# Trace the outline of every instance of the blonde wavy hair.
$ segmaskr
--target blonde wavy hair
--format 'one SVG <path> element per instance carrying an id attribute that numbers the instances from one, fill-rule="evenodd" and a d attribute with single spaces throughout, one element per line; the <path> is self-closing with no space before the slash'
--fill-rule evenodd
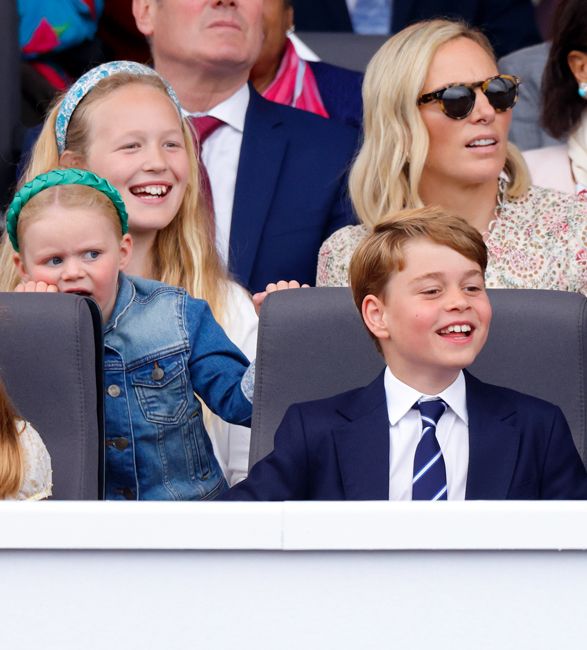
<path id="1" fill-rule="evenodd" d="M 218 321 L 223 322 L 225 313 L 228 288 L 228 276 L 217 254 L 208 208 L 199 191 L 200 183 L 198 167 L 191 131 L 186 122 L 182 121 L 184 141 L 190 163 L 187 187 L 177 214 L 167 227 L 157 232 L 152 251 L 152 258 L 154 271 L 153 278 L 174 286 L 183 287 L 193 296 L 207 301 Z M 73 113 L 67 130 L 66 149 L 84 158 L 89 146 L 90 111 L 95 104 L 115 90 L 132 83 L 150 86 L 168 96 L 163 80 L 154 75 L 136 75 L 129 73 L 120 73 L 103 79 L 85 96 Z M 46 118 L 39 137 L 32 151 L 31 158 L 19 182 L 20 187 L 39 174 L 60 166 L 60 158 L 55 137 L 55 122 L 63 96 L 55 103 Z M 13 290 L 19 280 L 15 265 L 12 260 L 13 252 L 8 238 L 4 234 L 0 247 L 0 290 Z"/>
<path id="2" fill-rule="evenodd" d="M 434 55 L 443 44 L 461 37 L 470 39 L 482 47 L 495 62 L 495 55 L 489 42 L 483 34 L 461 22 L 437 19 L 415 23 L 390 38 L 376 53 L 367 67 L 363 87 L 364 121 L 364 136 L 363 143 L 351 170 L 349 184 L 351 198 L 359 219 L 370 228 L 382 221 L 391 213 L 407 208 L 418 208 L 424 205 L 418 191 L 428 152 L 429 139 L 427 130 L 417 105 L 417 100 L 421 93 Z M 510 142 L 504 170 L 510 179 L 506 194 L 510 199 L 526 194 L 529 186 L 529 176 L 520 152 Z"/>
<path id="3" fill-rule="evenodd" d="M 18 414 L 7 394 L 3 382 L 0 380 L 0 499 L 15 496 L 21 486 L 24 475 L 24 463 L 23 454 L 18 437 L 23 432 L 17 428 Z M 25 422 L 20 422 L 23 429 Z"/>

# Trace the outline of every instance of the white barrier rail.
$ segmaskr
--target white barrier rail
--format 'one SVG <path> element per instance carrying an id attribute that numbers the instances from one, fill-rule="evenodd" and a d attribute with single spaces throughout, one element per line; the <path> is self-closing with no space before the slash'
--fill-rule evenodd
<path id="1" fill-rule="evenodd" d="M 584 648 L 584 595 L 587 578 L 587 502 L 342 503 L 150 503 L 48 502 L 44 503 L 0 503 L 0 648 L 14 650 L 129 650 L 218 648 L 287 650 L 360 649 L 511 650 Z"/>
<path id="2" fill-rule="evenodd" d="M 587 550 L 587 502 L 521 502 L 495 501 L 420 503 L 402 502 L 301 502 L 269 503 L 63 502 L 50 501 L 32 503 L 0 502 L 0 549 L 205 550 L 460 550 Z"/>

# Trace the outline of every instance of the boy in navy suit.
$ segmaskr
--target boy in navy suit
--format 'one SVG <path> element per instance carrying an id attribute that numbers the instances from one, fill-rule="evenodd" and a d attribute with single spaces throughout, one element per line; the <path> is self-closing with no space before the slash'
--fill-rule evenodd
<path id="1" fill-rule="evenodd" d="M 254 466 L 248 478 L 223 496 L 229 500 L 360 499 L 423 500 L 502 499 L 587 499 L 587 474 L 574 445 L 567 422 L 558 407 L 537 398 L 481 382 L 462 369 L 472 363 L 487 339 L 492 310 L 483 284 L 488 252 L 479 232 L 459 218 L 448 215 L 436 207 L 406 211 L 401 217 L 380 225 L 360 244 L 351 261 L 350 278 L 354 299 L 368 331 L 386 360 L 386 369 L 371 385 L 329 398 L 289 407 L 276 434 L 274 451 Z"/>

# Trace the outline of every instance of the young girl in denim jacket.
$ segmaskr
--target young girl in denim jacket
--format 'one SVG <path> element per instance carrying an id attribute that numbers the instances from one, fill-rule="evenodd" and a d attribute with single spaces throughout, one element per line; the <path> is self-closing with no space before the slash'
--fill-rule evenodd
<path id="1" fill-rule="evenodd" d="M 128 274 L 157 280 L 186 289 L 190 295 L 207 301 L 215 318 L 238 348 L 251 360 L 255 356 L 258 320 L 249 295 L 243 288 L 229 279 L 214 246 L 213 224 L 198 188 L 198 166 L 188 125 L 181 117 L 181 109 L 174 92 L 153 69 L 132 61 L 112 61 L 92 69 L 83 75 L 55 105 L 48 114 L 21 183 L 58 167 L 73 167 L 87 169 L 107 179 L 120 193 L 127 208 L 129 231 L 133 239 L 133 255 L 126 270 Z M 228 423 L 204 408 L 206 426 L 227 481 L 232 485 L 247 475 L 250 429 Z M 13 290 L 19 281 L 12 259 L 13 250 L 5 236 L 0 247 L 0 290 Z"/>
<path id="2" fill-rule="evenodd" d="M 201 405 L 193 393 L 200 395 L 212 411 L 231 423 L 250 425 L 253 376 L 248 361 L 215 321 L 206 302 L 192 298 L 183 289 L 121 273 L 130 260 L 132 245 L 124 203 L 114 186 L 91 172 L 66 168 L 37 176 L 18 191 L 7 213 L 7 231 L 15 251 L 14 260 L 22 281 L 17 290 L 69 292 L 92 296 L 103 311 L 105 356 L 106 473 L 105 496 L 110 499 L 212 499 L 227 487 L 202 421 Z"/>

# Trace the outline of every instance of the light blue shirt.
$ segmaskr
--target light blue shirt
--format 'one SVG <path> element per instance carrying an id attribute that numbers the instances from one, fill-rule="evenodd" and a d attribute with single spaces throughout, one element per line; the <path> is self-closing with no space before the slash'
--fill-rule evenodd
<path id="1" fill-rule="evenodd" d="M 391 24 L 393 0 L 347 0 L 347 4 L 354 32 L 360 34 L 372 34 L 385 35 L 390 33 L 390 28 Z"/>

